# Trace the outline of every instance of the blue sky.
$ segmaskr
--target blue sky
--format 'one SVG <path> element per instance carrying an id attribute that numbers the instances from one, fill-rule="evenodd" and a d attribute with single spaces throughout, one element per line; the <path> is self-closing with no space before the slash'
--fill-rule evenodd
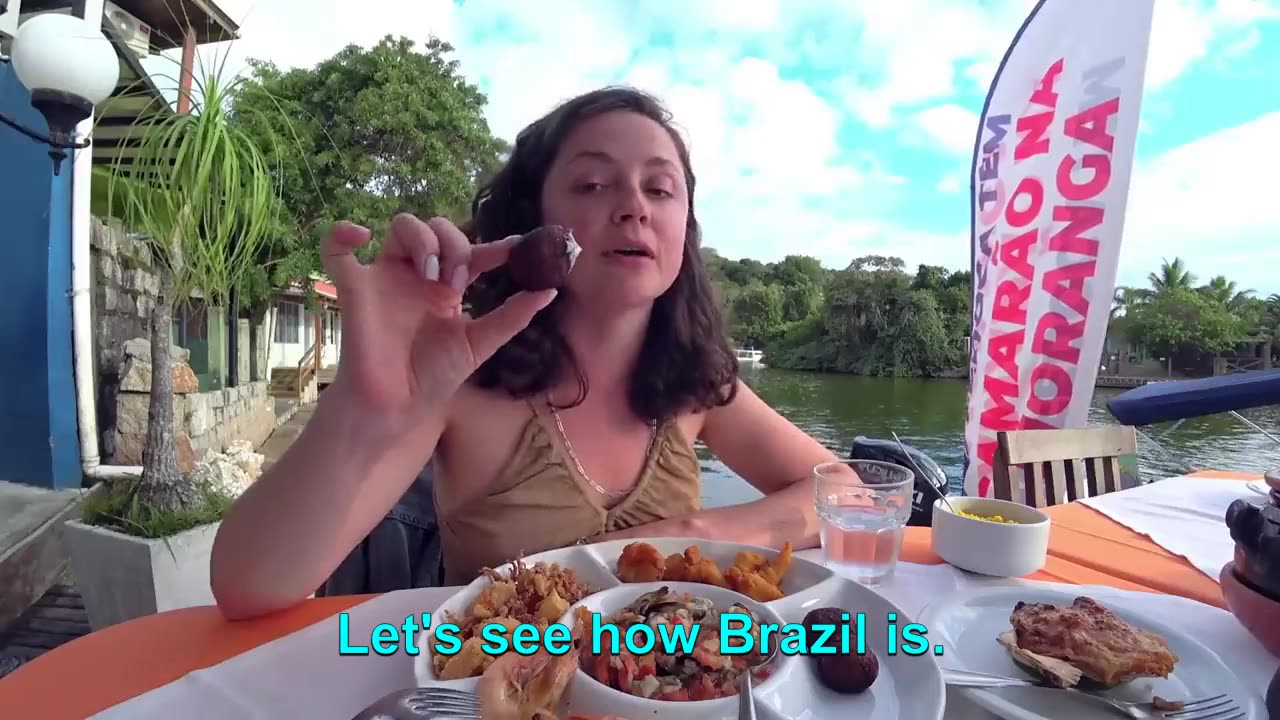
<path id="1" fill-rule="evenodd" d="M 653 91 L 668 102 L 690 139 L 700 188 L 698 208 L 708 243 L 727 256 L 775 260 L 792 253 L 814 254 L 830 267 L 843 267 L 853 258 L 867 253 L 897 254 L 911 266 L 925 262 L 963 268 L 968 258 L 968 176 L 976 122 L 994 67 L 1034 0 L 563 0 L 523 3 L 501 0 L 222 0 L 221 4 L 244 25 L 233 55 L 265 57 L 286 65 L 310 65 L 350 42 L 370 44 L 389 32 L 421 39 L 433 33 L 456 45 L 463 72 L 489 94 L 488 120 L 496 133 L 508 138 L 565 97 L 608 83 L 627 82 Z M 1117 282 L 1139 285 L 1164 257 L 1181 256 L 1202 280 L 1221 273 L 1267 295 L 1280 290 L 1280 186 L 1271 179 L 1280 163 L 1280 92 L 1274 91 L 1280 71 L 1280 0 L 1157 0 L 1138 148 Z"/>

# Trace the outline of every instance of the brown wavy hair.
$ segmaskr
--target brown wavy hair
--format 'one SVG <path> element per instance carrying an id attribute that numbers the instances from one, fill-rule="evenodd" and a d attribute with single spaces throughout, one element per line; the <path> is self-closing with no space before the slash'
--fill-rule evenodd
<path id="1" fill-rule="evenodd" d="M 730 403 L 737 391 L 738 367 L 708 273 L 700 255 L 701 233 L 694 211 L 695 179 L 686 145 L 673 125 L 671 115 L 658 99 L 630 87 L 607 87 L 571 99 L 521 131 L 506 164 L 478 190 L 472 204 L 472 217 L 464 229 L 473 242 L 485 242 L 531 231 L 541 225 L 541 196 L 545 179 L 565 139 L 583 121 L 611 111 L 635 112 L 664 126 L 676 146 L 688 186 L 689 208 L 682 266 L 671 287 L 656 300 L 628 392 L 629 406 L 639 418 L 666 421 L 683 412 L 704 410 Z M 582 403 L 590 387 L 558 325 L 563 293 L 524 329 L 478 368 L 472 379 L 481 388 L 504 390 L 513 397 L 525 398 L 547 392 L 565 371 L 574 373 L 579 389 L 577 398 L 565 408 Z M 504 267 L 483 275 L 467 292 L 472 311 L 480 315 L 496 308 L 517 290 Z"/>

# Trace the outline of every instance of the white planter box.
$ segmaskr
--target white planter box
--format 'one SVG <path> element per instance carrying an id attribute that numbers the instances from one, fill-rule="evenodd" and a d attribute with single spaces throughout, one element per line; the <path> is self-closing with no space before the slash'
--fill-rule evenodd
<path id="1" fill-rule="evenodd" d="M 95 630 L 138 617 L 174 609 L 215 604 L 210 585 L 210 554 L 219 523 L 201 526 L 165 539 L 144 539 L 69 520 L 64 526 L 64 537 L 71 560 L 75 583 L 84 600 L 91 628 Z"/>

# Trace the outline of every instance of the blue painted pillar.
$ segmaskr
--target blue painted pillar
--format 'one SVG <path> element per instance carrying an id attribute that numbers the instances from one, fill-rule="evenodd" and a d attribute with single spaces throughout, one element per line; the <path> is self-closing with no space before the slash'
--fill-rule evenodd
<path id="1" fill-rule="evenodd" d="M 46 146 L 0 124 L 0 248 L 4 253 L 0 266 L 0 480 L 56 489 L 82 487 L 72 354 L 71 267 L 71 184 L 70 157 L 63 164 L 61 175 L 54 177 Z M 44 118 L 30 105 L 29 95 L 8 64 L 0 64 L 0 111 L 42 134 L 47 128 Z"/>

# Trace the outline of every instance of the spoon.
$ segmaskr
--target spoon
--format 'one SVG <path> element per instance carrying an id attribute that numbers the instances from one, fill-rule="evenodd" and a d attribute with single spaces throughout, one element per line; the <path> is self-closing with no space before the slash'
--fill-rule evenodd
<path id="1" fill-rule="evenodd" d="M 913 458 L 901 441 L 895 432 L 891 431 L 892 436 L 903 454 L 911 464 L 913 469 L 919 476 L 923 478 L 924 474 L 915 462 Z M 950 511 L 954 514 L 956 511 L 950 504 L 947 498 L 933 483 L 926 480 L 925 484 L 940 498 Z"/>
<path id="2" fill-rule="evenodd" d="M 757 720 L 757 716 L 754 702 L 753 689 L 753 673 L 773 661 L 778 652 L 779 646 L 776 642 L 767 654 L 760 660 L 750 667 L 740 677 L 738 720 Z"/>

